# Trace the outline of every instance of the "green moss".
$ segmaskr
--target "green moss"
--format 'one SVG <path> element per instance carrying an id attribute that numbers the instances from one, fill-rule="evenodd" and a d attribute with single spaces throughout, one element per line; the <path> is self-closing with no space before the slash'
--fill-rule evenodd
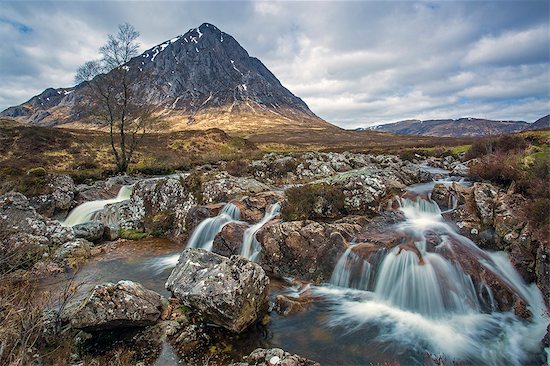
<path id="1" fill-rule="evenodd" d="M 27 171 L 27 175 L 38 177 L 41 177 L 46 175 L 47 173 L 46 169 L 45 169 L 42 167 L 38 167 L 34 168 L 31 168 L 31 169 Z"/>
<path id="2" fill-rule="evenodd" d="M 133 240 L 139 240 L 144 238 L 150 235 L 150 233 L 148 232 L 142 232 L 137 230 L 131 229 L 120 229 L 119 234 L 120 237 L 124 239 Z"/>
<path id="3" fill-rule="evenodd" d="M 165 210 L 151 216 L 146 217 L 144 221 L 145 227 L 153 236 L 163 236 L 173 228 L 175 219 L 175 215 L 173 211 Z"/>
<path id="4" fill-rule="evenodd" d="M 204 203 L 204 199 L 202 190 L 202 186 L 204 175 L 202 172 L 195 172 L 184 178 L 182 178 L 181 183 L 186 189 L 189 192 L 194 196 L 199 204 Z"/>

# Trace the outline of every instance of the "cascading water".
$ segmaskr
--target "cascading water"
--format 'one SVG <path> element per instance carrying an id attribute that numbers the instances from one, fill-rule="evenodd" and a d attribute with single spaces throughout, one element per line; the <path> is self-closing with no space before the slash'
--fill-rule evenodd
<path id="1" fill-rule="evenodd" d="M 83 223 L 87 222 L 93 219 L 94 214 L 103 209 L 106 205 L 124 201 L 130 199 L 131 195 L 133 191 L 133 185 L 121 186 L 116 198 L 86 202 L 78 206 L 71 211 L 67 217 L 61 224 L 65 226 L 72 226 Z"/>
<path id="2" fill-rule="evenodd" d="M 238 221 L 240 218 L 240 211 L 238 207 L 232 203 L 227 203 L 216 217 L 208 218 L 201 222 L 193 232 L 187 244 L 186 248 L 201 248 L 207 250 L 212 250 L 214 238 L 223 228 L 223 227 L 231 222 Z"/>
<path id="3" fill-rule="evenodd" d="M 240 255 L 252 261 L 256 261 L 261 250 L 261 246 L 256 238 L 256 233 L 260 228 L 279 214 L 281 207 L 279 203 L 274 203 L 266 212 L 262 220 L 246 229 L 243 235 L 243 241 L 241 246 Z"/>
<path id="4" fill-rule="evenodd" d="M 329 324 L 358 330 L 363 324 L 368 324 L 368 330 L 373 324 L 379 330 L 376 339 L 381 342 L 398 342 L 407 349 L 426 354 L 442 355 L 448 361 L 458 360 L 470 364 L 505 365 L 520 365 L 525 363 L 534 352 L 540 352 L 540 342 L 545 333 L 548 320 L 542 295 L 535 285 L 527 285 L 515 270 L 504 253 L 489 253 L 482 250 L 470 240 L 456 233 L 451 226 L 444 222 L 440 209 L 434 202 L 423 199 L 411 200 L 401 198 L 401 209 L 406 219 L 395 228 L 403 233 L 403 242 L 387 253 L 379 263 L 375 263 L 372 258 L 363 259 L 353 252 L 353 246 L 347 249 L 338 262 L 331 278 L 331 284 L 345 288 L 329 287 L 318 287 L 315 292 L 332 299 L 334 308 Z M 533 317 L 529 322 L 519 318 L 511 312 L 498 312 L 494 292 L 485 281 L 478 284 L 479 293 L 470 275 L 466 274 L 457 258 L 452 256 L 456 252 L 468 254 L 482 268 L 492 274 L 525 302 Z M 368 274 L 364 269 L 364 260 L 370 263 Z M 371 288 L 363 284 L 369 280 L 375 285 Z M 415 362 L 421 364 L 425 361 L 419 355 Z M 369 291 L 344 289 L 349 288 Z"/>

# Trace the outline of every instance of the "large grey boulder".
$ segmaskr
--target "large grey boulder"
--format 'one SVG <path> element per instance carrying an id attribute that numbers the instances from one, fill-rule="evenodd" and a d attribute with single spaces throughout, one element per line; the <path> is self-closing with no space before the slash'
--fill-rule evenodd
<path id="1" fill-rule="evenodd" d="M 46 175 L 45 189 L 49 192 L 47 193 L 35 196 L 29 198 L 30 203 L 37 211 L 39 213 L 47 217 L 51 217 L 58 213 L 62 213 L 66 212 L 71 208 L 75 196 L 76 188 L 73 179 L 67 175 L 53 174 Z"/>
<path id="2" fill-rule="evenodd" d="M 73 231 L 76 238 L 80 238 L 85 239 L 91 242 L 96 242 L 100 241 L 103 237 L 105 229 L 105 225 L 98 221 L 90 221 L 88 222 L 72 226 Z"/>
<path id="3" fill-rule="evenodd" d="M 220 172 L 207 181 L 203 183 L 201 187 L 203 196 L 205 203 L 210 203 L 227 202 L 233 199 L 253 194 L 270 190 L 270 187 L 254 179 L 241 177 L 234 177 L 225 172 Z"/>
<path id="4" fill-rule="evenodd" d="M 166 283 L 166 288 L 183 304 L 197 311 L 208 321 L 235 332 L 241 332 L 256 321 L 263 312 L 267 310 L 269 289 L 269 279 L 260 266 L 240 256 L 233 256 L 228 258 L 200 249 L 186 249 L 181 255 L 177 265 L 172 272 Z"/>
<path id="5" fill-rule="evenodd" d="M 157 293 L 147 289 L 138 283 L 130 281 L 120 281 L 115 284 L 111 283 L 107 283 L 96 286 L 88 298 L 84 299 L 75 311 L 70 315 L 72 328 L 81 329 L 87 331 L 95 331 L 112 329 L 124 327 L 145 326 L 151 325 L 157 322 L 160 318 L 163 306 L 163 298 Z"/>

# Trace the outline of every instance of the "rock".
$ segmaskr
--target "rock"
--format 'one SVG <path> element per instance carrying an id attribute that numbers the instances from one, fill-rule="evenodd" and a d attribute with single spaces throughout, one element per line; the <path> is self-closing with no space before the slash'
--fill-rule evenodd
<path id="1" fill-rule="evenodd" d="M 68 258 L 76 258 L 74 257 L 82 258 L 86 258 L 90 256 L 90 251 L 93 244 L 87 240 L 82 238 L 77 238 L 77 239 L 67 242 L 60 246 L 55 252 L 53 256 L 54 260 L 62 261 Z"/>
<path id="2" fill-rule="evenodd" d="M 23 251 L 27 259 L 35 256 L 40 257 L 51 247 L 58 246 L 75 238 L 72 229 L 61 226 L 58 221 L 50 220 L 37 213 L 25 196 L 19 193 L 11 192 L 4 195 L 0 196 L 0 254 L 5 258 L 9 258 L 18 251 Z"/>
<path id="3" fill-rule="evenodd" d="M 268 303 L 269 279 L 261 267 L 240 256 L 233 256 L 228 258 L 200 249 L 186 249 L 180 257 L 177 265 L 166 282 L 166 286 L 181 303 L 199 312 L 208 321 L 235 332 L 241 332 L 257 320 L 267 308 Z"/>
<path id="4" fill-rule="evenodd" d="M 359 169 L 353 170 L 343 173 L 318 181 L 330 184 L 340 188 L 345 196 L 344 202 L 344 206 L 347 211 L 351 213 L 363 213 L 369 211 L 378 211 L 379 207 L 389 198 L 402 191 L 409 185 L 429 180 L 430 176 L 429 173 L 421 169 L 419 165 L 414 164 L 407 161 L 403 161 L 394 156 L 381 156 L 373 159 L 378 163 Z"/>
<path id="5" fill-rule="evenodd" d="M 214 239 L 212 251 L 216 253 L 227 257 L 238 254 L 243 240 L 244 233 L 248 227 L 246 223 L 232 222 L 223 227 L 220 233 L 217 234 Z"/>
<path id="6" fill-rule="evenodd" d="M 192 233 L 195 228 L 203 221 L 208 218 L 213 217 L 218 215 L 221 210 L 226 205 L 223 203 L 219 203 L 217 204 L 206 205 L 200 206 L 194 206 L 189 209 L 186 219 L 185 225 L 188 233 Z"/>
<path id="7" fill-rule="evenodd" d="M 467 177 L 469 174 L 469 165 L 468 165 L 465 163 L 458 163 L 452 167 L 451 174 L 452 175 L 456 176 L 460 176 Z"/>
<path id="8" fill-rule="evenodd" d="M 97 219 L 105 224 L 143 231 L 155 231 L 155 235 L 165 235 L 174 240 L 182 240 L 186 232 L 185 223 L 187 214 L 191 207 L 196 205 L 196 198 L 184 187 L 179 179 L 168 177 L 143 180 L 135 183 L 130 200 L 108 205 L 97 214 Z"/>
<path id="9" fill-rule="evenodd" d="M 537 280 L 537 284 L 543 295 L 546 305 L 549 306 L 550 304 L 550 249 L 547 242 L 546 245 L 542 244 L 538 248 L 536 256 L 536 262 L 535 271 Z"/>
<path id="10" fill-rule="evenodd" d="M 266 349 L 258 348 L 249 355 L 243 358 L 242 362 L 232 364 L 229 366 L 247 366 L 249 365 L 262 366 L 320 366 L 319 363 L 294 354 L 293 355 L 279 348 Z"/>
<path id="11" fill-rule="evenodd" d="M 72 227 L 74 234 L 76 238 L 82 238 L 87 240 L 91 242 L 98 242 L 103 238 L 104 234 L 105 228 L 104 224 L 98 221 L 90 221 L 85 223 L 79 224 Z"/>
<path id="12" fill-rule="evenodd" d="M 109 241 L 113 241 L 117 240 L 120 236 L 120 228 L 116 226 L 112 225 L 105 225 L 104 229 L 103 238 L 104 240 Z"/>
<path id="13" fill-rule="evenodd" d="M 293 297 L 286 295 L 277 295 L 273 309 L 275 311 L 279 314 L 286 316 L 295 314 L 306 310 L 308 306 L 313 300 L 309 298 L 299 298 Z"/>
<path id="14" fill-rule="evenodd" d="M 204 202 L 209 203 L 228 202 L 234 199 L 261 192 L 268 191 L 270 188 L 266 185 L 254 179 L 239 177 L 234 177 L 225 172 L 220 172 L 202 184 L 202 191 Z"/>
<path id="15" fill-rule="evenodd" d="M 444 183 L 436 183 L 431 193 L 431 199 L 438 204 L 441 209 L 444 210 L 452 208 L 452 204 L 453 196 L 451 192 Z"/>
<path id="16" fill-rule="evenodd" d="M 289 276 L 311 281 L 323 282 L 329 279 L 338 259 L 347 246 L 346 241 L 361 229 L 361 225 L 344 223 L 323 223 L 308 220 L 304 221 L 282 222 L 275 220 L 265 225 L 258 232 L 256 236 L 262 247 L 260 258 L 258 263 L 268 272 L 278 276 Z"/>
<path id="17" fill-rule="evenodd" d="M 481 183 L 475 182 L 473 188 L 473 200 L 478 213 L 481 220 L 482 225 L 491 225 L 494 219 L 495 201 L 499 190 L 490 184 L 486 183 Z"/>
<path id="18" fill-rule="evenodd" d="M 76 188 L 73 179 L 67 175 L 53 174 L 49 174 L 47 177 L 47 181 L 46 185 L 50 193 L 34 196 L 29 199 L 31 205 L 35 208 L 37 212 L 47 217 L 52 217 L 56 214 L 66 212 L 71 208 L 75 194 Z"/>
<path id="19" fill-rule="evenodd" d="M 163 305 L 163 298 L 157 293 L 147 289 L 138 283 L 130 281 L 120 281 L 116 284 L 108 283 L 96 286 L 89 297 L 84 300 L 70 317 L 72 327 L 86 331 L 96 331 L 126 327 L 142 326 L 146 326 L 154 324 L 159 320 Z"/>
<path id="20" fill-rule="evenodd" d="M 276 203 L 282 203 L 285 199 L 284 193 L 280 191 L 269 191 L 267 192 L 263 192 L 242 198 L 240 201 L 232 202 L 239 207 L 241 220 L 251 223 L 257 223 L 263 218 L 266 211 L 269 207 Z"/>

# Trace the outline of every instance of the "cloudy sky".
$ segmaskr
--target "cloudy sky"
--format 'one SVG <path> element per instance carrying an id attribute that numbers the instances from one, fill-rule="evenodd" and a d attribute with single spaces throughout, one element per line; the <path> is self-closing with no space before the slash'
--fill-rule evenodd
<path id="1" fill-rule="evenodd" d="M 205 22 L 209 22 L 235 37 L 250 54 L 257 57 L 295 94 L 303 98 L 313 111 L 330 122 L 349 128 L 407 119 L 454 118 L 469 116 L 496 119 L 515 119 L 533 121 L 550 112 L 550 1 L 478 1 L 398 2 L 394 1 L 270 2 L 234 2 L 143 1 L 1 2 L 0 11 L 0 110 L 23 102 L 46 88 L 71 86 L 76 68 L 84 61 L 95 58 L 108 33 L 114 33 L 118 23 L 129 22 L 140 31 L 143 50 L 180 34 Z"/>

